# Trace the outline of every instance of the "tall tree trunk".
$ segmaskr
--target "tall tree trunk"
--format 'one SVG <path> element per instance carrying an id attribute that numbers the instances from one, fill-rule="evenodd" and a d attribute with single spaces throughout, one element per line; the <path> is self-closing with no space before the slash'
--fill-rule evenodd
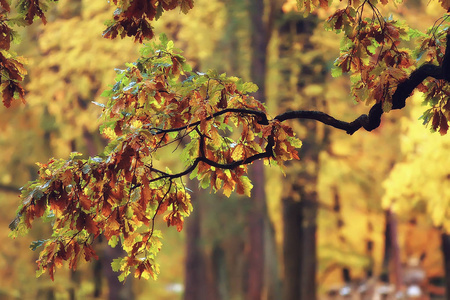
<path id="1" fill-rule="evenodd" d="M 224 240 L 218 239 L 212 246 L 211 256 L 207 255 L 203 247 L 198 244 L 201 238 L 205 238 L 206 233 L 200 230 L 208 221 L 201 218 L 194 220 L 197 216 L 192 214 L 186 222 L 187 238 L 186 279 L 186 286 L 185 299 L 202 299 L 203 295 L 210 295 L 205 299 L 227 299 L 235 297 L 253 300 L 266 299 L 281 299 L 276 292 L 279 283 L 275 250 L 274 232 L 270 226 L 266 204 L 264 169 L 262 162 L 255 162 L 250 169 L 250 176 L 254 184 L 252 192 L 252 198 L 244 204 L 249 207 L 245 214 L 246 237 L 235 237 L 236 241 L 230 244 L 230 237 L 225 233 Z M 263 20 L 264 15 L 267 8 L 262 0 L 249 0 L 244 2 L 234 1 L 228 8 L 230 17 L 227 39 L 233 45 L 228 56 L 237 58 L 232 60 L 232 64 L 223 70 L 231 73 L 238 74 L 243 71 L 238 62 L 241 49 L 238 48 L 239 42 L 234 29 L 241 23 L 250 23 L 249 36 L 251 40 L 250 50 L 251 58 L 250 80 L 258 85 L 259 91 L 253 96 L 261 102 L 265 102 L 265 86 L 267 45 L 270 31 Z M 235 12 L 236 8 L 231 6 L 239 4 L 243 8 L 247 5 L 250 21 L 242 19 Z M 237 253 L 246 253 L 245 259 L 236 261 L 235 257 Z M 224 262 L 237 261 L 237 265 L 227 266 Z M 201 207 L 203 203 L 196 203 L 193 213 Z M 207 279 L 208 287 L 202 286 Z M 238 206 L 242 209 L 242 203 Z M 270 264 L 266 262 L 270 259 Z M 197 265 L 193 262 L 197 260 Z M 200 291 L 200 295 L 195 291 Z"/>
<path id="2" fill-rule="evenodd" d="M 307 195 L 306 199 L 302 201 L 303 218 L 302 235 L 302 248 L 301 255 L 302 261 L 300 265 L 301 269 L 300 279 L 301 295 L 300 299 L 311 300 L 316 299 L 316 279 L 317 259 L 316 255 L 317 251 L 317 239 L 316 235 L 317 229 L 317 196 L 314 190 L 313 194 L 309 195 L 305 192 L 304 195 Z M 306 200 L 311 199 L 311 202 Z"/>
<path id="3" fill-rule="evenodd" d="M 302 232 L 303 215 L 302 214 L 301 202 L 296 201 L 294 197 L 285 197 L 283 200 L 283 211 L 284 227 L 283 252 L 284 274 L 285 274 L 283 290 L 284 290 L 284 300 L 302 299 L 300 292 L 301 272 L 301 248 L 303 239 Z"/>
<path id="4" fill-rule="evenodd" d="M 305 187 L 300 183 L 294 183 L 291 191 L 288 196 L 283 199 L 284 238 L 283 243 L 284 281 L 284 300 L 312 300 L 316 299 L 316 273 L 317 263 L 316 254 L 317 240 L 316 236 L 317 226 L 317 197 L 315 191 L 309 192 L 305 191 Z"/>
<path id="5" fill-rule="evenodd" d="M 186 251 L 185 274 L 185 285 L 184 300 L 220 300 L 219 296 L 215 292 L 214 284 L 208 275 L 208 258 L 201 244 L 202 238 L 201 229 L 202 219 L 201 217 L 203 200 L 201 196 L 205 191 L 193 189 L 197 191 L 192 196 L 192 200 L 194 209 L 190 216 L 186 221 Z"/>
<path id="6" fill-rule="evenodd" d="M 121 282 L 117 279 L 121 272 L 114 272 L 111 267 L 112 260 L 116 258 L 124 255 L 124 252 L 120 246 L 113 248 L 107 246 L 104 250 L 102 258 L 101 256 L 102 261 L 103 273 L 108 283 L 109 291 L 107 300 L 134 300 L 135 298 L 133 292 L 132 287 L 133 277 L 126 278 L 125 282 Z"/>
<path id="7" fill-rule="evenodd" d="M 93 269 L 94 292 L 93 294 L 94 298 L 101 298 L 102 292 L 102 270 L 103 268 L 101 259 L 95 261 L 94 260 L 92 269 Z"/>
<path id="8" fill-rule="evenodd" d="M 264 192 L 264 182 L 263 175 L 264 170 L 261 164 L 259 163 L 252 167 L 252 180 L 256 183 L 252 198 L 252 208 L 249 212 L 249 239 L 248 262 L 247 300 L 257 300 L 262 299 L 262 293 L 264 289 L 264 234 L 266 214 L 266 200 Z"/>
<path id="9" fill-rule="evenodd" d="M 265 184 L 264 169 L 263 161 L 256 161 L 252 166 L 250 172 L 251 179 L 254 183 L 254 188 L 252 191 L 252 208 L 249 212 L 248 218 L 249 222 L 249 239 L 248 266 L 247 299 L 252 300 L 263 299 L 264 283 L 265 256 L 264 249 L 264 239 L 265 223 L 267 219 L 266 197 L 264 188 Z M 255 94 L 255 98 L 262 102 L 265 102 L 265 85 L 266 69 L 268 34 L 266 26 L 263 20 L 265 11 L 263 0 L 249 0 L 249 12 L 251 23 L 251 71 L 250 69 L 251 80 L 258 85 L 259 89 Z"/>
<path id="10" fill-rule="evenodd" d="M 398 241 L 397 226 L 397 222 L 395 214 L 389 209 L 385 213 L 386 224 L 385 231 L 385 242 L 383 264 L 383 269 L 382 280 L 386 282 L 393 281 L 396 287 L 397 292 L 399 290 L 402 284 L 401 266 L 400 251 Z"/>
<path id="11" fill-rule="evenodd" d="M 445 272 L 445 276 L 446 300 L 450 300 L 450 235 L 445 233 L 442 233 L 441 237 L 442 245 L 442 249 L 444 264 Z"/>
<path id="12" fill-rule="evenodd" d="M 230 298 L 229 285 L 228 275 L 226 261 L 225 252 L 223 248 L 218 245 L 214 245 L 212 252 L 212 265 L 214 281 L 215 285 L 214 284 L 216 295 L 215 299 L 226 300 Z"/>
<path id="13" fill-rule="evenodd" d="M 283 187 L 284 193 L 282 201 L 284 216 L 283 252 L 284 270 L 284 292 L 285 300 L 316 300 L 316 274 L 317 262 L 316 255 L 317 239 L 316 235 L 318 202 L 316 189 L 319 166 L 318 158 L 321 150 L 325 148 L 328 143 L 328 130 L 319 124 L 306 121 L 305 126 L 306 136 L 300 136 L 304 143 L 300 151 L 301 163 L 292 162 L 289 166 Z M 311 84 L 324 84 L 323 70 L 316 71 L 295 58 L 298 51 L 293 45 L 300 45 L 305 52 L 316 50 L 310 40 L 317 23 L 315 18 L 302 18 L 294 19 L 290 18 L 281 23 L 278 30 L 280 37 L 279 54 L 281 66 L 280 106 L 283 110 L 294 109 L 324 110 L 322 96 L 308 97 L 308 102 L 302 103 L 300 98 L 295 96 L 302 93 L 302 89 Z M 320 57 L 316 57 L 314 61 L 320 61 Z"/>

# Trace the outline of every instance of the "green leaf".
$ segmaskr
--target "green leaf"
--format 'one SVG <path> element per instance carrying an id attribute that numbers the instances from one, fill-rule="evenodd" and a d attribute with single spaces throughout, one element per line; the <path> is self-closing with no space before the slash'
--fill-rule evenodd
<path id="1" fill-rule="evenodd" d="M 130 270 L 127 270 L 123 272 L 118 276 L 119 281 L 122 282 L 124 281 L 126 277 L 130 274 Z"/>
<path id="2" fill-rule="evenodd" d="M 259 89 L 257 85 L 251 82 L 246 82 L 242 84 L 242 88 L 241 89 L 242 93 L 251 93 L 255 92 Z"/>
<path id="3" fill-rule="evenodd" d="M 367 50 L 372 54 L 376 54 L 377 50 L 378 49 L 380 45 L 374 38 L 370 38 L 371 45 L 367 46 Z"/>
<path id="4" fill-rule="evenodd" d="M 209 69 L 206 74 L 208 74 L 206 75 L 210 78 L 218 78 L 219 76 L 218 71 L 215 69 Z"/>
<path id="5" fill-rule="evenodd" d="M 163 33 L 162 32 L 159 36 L 159 40 L 161 44 L 161 47 L 166 48 L 169 40 L 168 39 L 167 35 Z"/>
<path id="6" fill-rule="evenodd" d="M 182 67 L 183 71 L 186 72 L 192 72 L 192 66 L 190 64 L 184 63 L 183 62 Z"/>
<path id="7" fill-rule="evenodd" d="M 242 176 L 240 179 L 240 180 L 239 184 L 242 185 L 244 194 L 245 195 L 249 197 L 251 197 L 251 191 L 253 187 L 253 185 L 250 180 L 247 176 Z"/>
<path id="8" fill-rule="evenodd" d="M 293 147 L 297 148 L 301 148 L 302 146 L 302 141 L 299 139 L 295 137 L 287 137 L 287 139 Z"/>
<path id="9" fill-rule="evenodd" d="M 335 77 L 340 77 L 343 73 L 342 68 L 338 67 L 334 67 L 331 69 L 331 73 L 332 77 L 337 78 Z"/>
<path id="10" fill-rule="evenodd" d="M 163 7 L 160 5 L 159 4 L 156 8 L 155 21 L 156 21 L 161 17 L 163 12 L 164 12 Z"/>
<path id="11" fill-rule="evenodd" d="M 117 272 L 121 270 L 123 265 L 123 263 L 125 260 L 124 258 L 121 257 L 113 259 L 112 263 L 111 264 L 112 270 L 115 272 Z"/>
<path id="12" fill-rule="evenodd" d="M 204 189 L 208 188 L 210 185 L 210 177 L 208 176 L 204 176 L 200 182 L 200 186 Z"/>
<path id="13" fill-rule="evenodd" d="M 42 246 L 47 240 L 36 240 L 38 241 L 34 241 L 29 245 L 31 246 L 29 246 L 31 250 L 35 251 L 38 247 Z"/>
<path id="14" fill-rule="evenodd" d="M 40 268 L 36 271 L 36 278 L 39 278 L 43 273 L 44 275 L 45 271 L 42 267 Z"/>
<path id="15" fill-rule="evenodd" d="M 73 160 L 77 157 L 79 157 L 83 155 L 82 153 L 78 152 L 71 152 L 69 156 L 69 160 Z"/>
<path id="16" fill-rule="evenodd" d="M 166 49 L 168 52 L 172 52 L 170 51 L 173 50 L 174 46 L 174 42 L 171 40 L 169 40 L 167 44 Z"/>
<path id="17" fill-rule="evenodd" d="M 418 38 L 422 38 L 427 37 L 427 34 L 419 30 L 413 29 L 414 28 L 409 28 L 407 33 L 410 39 Z"/>

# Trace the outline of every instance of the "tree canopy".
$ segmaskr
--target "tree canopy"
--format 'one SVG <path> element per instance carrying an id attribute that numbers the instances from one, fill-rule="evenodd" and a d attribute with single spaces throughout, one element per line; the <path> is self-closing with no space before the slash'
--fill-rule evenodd
<path id="1" fill-rule="evenodd" d="M 336 77 L 347 73 L 351 82 L 351 99 L 371 106 L 369 113 L 347 122 L 320 111 L 288 111 L 273 117 L 268 114 L 265 106 L 251 95 L 258 88 L 255 84 L 211 70 L 206 72 L 194 71 L 175 44 L 162 34 L 157 42 L 149 42 L 141 47 L 140 58 L 117 71 L 116 82 L 101 95 L 107 98 L 106 105 L 97 99 L 91 99 L 103 109 L 100 131 L 109 141 L 102 154 L 87 158 L 76 152 L 67 159 L 52 159 L 39 165 L 38 179 L 25 185 L 22 190 L 22 202 L 10 226 L 13 236 L 27 233 L 37 217 L 52 223 L 52 237 L 33 242 L 32 248 L 42 247 L 38 263 L 40 274 L 48 272 L 53 280 L 55 269 L 68 260 L 70 268 L 75 269 L 81 256 L 87 261 L 97 257 L 91 243 L 102 234 L 113 248 L 120 243 L 127 256 L 113 260 L 112 269 L 122 272 L 121 280 L 133 272 L 135 277 L 155 278 L 159 270 L 155 258 L 161 247 L 161 232 L 154 227 L 159 214 L 167 224 L 181 231 L 184 219 L 192 210 L 189 191 L 184 182 L 185 175 L 198 179 L 201 187 L 223 192 L 228 197 L 233 191 L 250 196 L 252 185 L 247 175 L 248 165 L 257 160 L 283 167 L 284 162 L 299 158 L 297 150 L 302 144 L 286 121 L 294 119 L 312 119 L 352 134 L 362 128 L 371 131 L 380 126 L 383 113 L 405 107 L 408 98 L 416 89 L 424 93 L 427 109 L 422 116 L 423 123 L 442 134 L 447 134 L 450 115 L 448 80 L 450 76 L 448 45 L 448 13 L 450 3 L 440 0 L 443 17 L 424 33 L 402 20 L 384 16 L 395 3 L 388 1 L 365 0 L 334 3 L 330 1 L 297 1 L 298 7 L 305 14 L 329 13 L 325 28 L 341 35 L 340 53 L 331 72 Z M 0 60 L 3 104 L 8 108 L 14 100 L 25 101 L 25 91 L 22 84 L 26 74 L 24 59 L 10 50 L 11 43 L 17 40 L 16 26 L 30 25 L 39 17 L 46 24 L 45 12 L 48 2 L 23 0 L 16 3 L 17 11 L 12 11 L 9 1 L 1 1 L 2 31 Z M 105 38 L 130 37 L 140 43 L 154 38 L 151 24 L 166 12 L 177 8 L 186 13 L 195 6 L 192 0 L 155 0 L 111 1 L 117 8 L 103 34 Z M 184 169 L 172 171 L 158 161 L 160 153 L 171 150 L 184 164 Z"/>

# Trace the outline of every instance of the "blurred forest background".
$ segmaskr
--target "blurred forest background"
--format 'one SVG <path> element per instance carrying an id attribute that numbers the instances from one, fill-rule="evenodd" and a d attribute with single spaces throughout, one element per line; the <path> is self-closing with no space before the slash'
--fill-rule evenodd
<path id="1" fill-rule="evenodd" d="M 8 237 L 8 227 L 18 205 L 18 188 L 36 176 L 36 162 L 45 162 L 50 157 L 66 157 L 74 150 L 94 157 L 106 144 L 98 132 L 98 118 L 102 110 L 90 101 L 104 102 L 100 95 L 107 86 L 114 83 L 114 69 L 137 59 L 139 46 L 129 39 L 112 41 L 101 38 L 104 22 L 113 13 L 105 0 L 62 0 L 51 8 L 46 26 L 36 24 L 22 31 L 22 43 L 15 50 L 29 59 L 26 105 L 18 104 L 9 109 L 0 109 L 0 299 L 99 299 L 181 299 L 189 300 L 216 299 L 339 299 L 350 290 L 379 289 L 408 292 L 407 286 L 415 285 L 434 299 L 445 299 L 445 253 L 450 256 L 447 232 L 450 228 L 450 181 L 449 158 L 450 137 L 432 133 L 417 120 L 422 113 L 420 92 L 409 99 L 408 108 L 385 115 L 381 128 L 373 132 L 357 132 L 354 137 L 312 121 L 291 123 L 304 144 L 300 151 L 301 160 L 289 163 L 284 174 L 277 168 L 256 165 L 253 177 L 254 187 L 251 199 L 237 196 L 226 197 L 198 190 L 196 181 L 192 183 L 194 211 L 181 234 L 172 229 L 166 230 L 163 247 L 158 259 L 162 269 L 157 281 L 128 278 L 124 284 L 118 282 L 110 267 L 111 259 L 120 255 L 120 250 L 109 248 L 102 242 L 95 245 L 101 260 L 83 265 L 76 272 L 58 269 L 54 283 L 45 275 L 35 280 L 36 253 L 28 249 L 31 242 L 49 235 L 50 228 L 44 224 L 36 224 L 29 236 L 13 240 Z M 323 30 L 324 13 L 305 18 L 295 10 L 295 1 L 217 0 L 196 0 L 194 9 L 186 15 L 176 11 L 166 13 L 155 25 L 156 35 L 165 31 L 199 72 L 213 68 L 258 84 L 257 97 L 266 103 L 272 115 L 291 109 L 321 110 L 344 120 L 352 120 L 369 109 L 363 104 L 356 105 L 349 95 L 348 77 L 332 78 L 329 73 L 339 49 L 339 36 Z M 420 30 L 431 27 L 442 11 L 437 1 L 411 0 L 395 9 L 383 8 L 384 15 L 399 14 Z M 168 166 L 177 166 L 177 158 L 168 153 L 166 159 Z"/>

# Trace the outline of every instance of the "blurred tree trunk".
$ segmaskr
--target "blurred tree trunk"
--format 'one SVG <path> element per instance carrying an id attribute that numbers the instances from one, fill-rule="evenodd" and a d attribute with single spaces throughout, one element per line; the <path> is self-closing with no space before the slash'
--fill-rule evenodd
<path id="1" fill-rule="evenodd" d="M 280 299 L 278 269 L 274 231 L 270 225 L 266 204 L 264 169 L 263 162 L 257 162 L 250 167 L 250 176 L 254 185 L 251 199 L 242 199 L 235 203 L 229 198 L 227 206 L 221 204 L 220 197 L 209 195 L 208 199 L 200 197 L 194 205 L 194 212 L 186 221 L 187 245 L 185 292 L 184 299 L 209 299 L 213 300 L 242 299 L 258 300 L 263 299 Z M 218 45 L 217 53 L 225 53 L 231 63 L 220 67 L 225 72 L 239 75 L 246 73 L 240 61 L 249 53 L 250 61 L 250 80 L 257 84 L 260 90 L 252 95 L 261 102 L 265 102 L 265 89 L 267 45 L 270 38 L 270 27 L 272 15 L 272 5 L 278 1 L 271 1 L 269 6 L 261 0 L 253 0 L 243 1 L 234 0 L 226 5 L 229 18 L 222 43 Z M 221 216 L 226 214 L 228 220 L 230 213 L 234 214 L 234 224 L 226 224 L 227 228 L 220 228 L 221 232 L 216 232 Z M 240 41 L 238 34 L 243 34 L 250 38 L 250 49 Z M 248 15 L 240 13 L 247 9 Z M 216 219 L 210 219 L 213 213 Z M 240 227 L 238 235 L 235 231 Z"/>
<path id="2" fill-rule="evenodd" d="M 104 249 L 103 254 L 100 258 L 102 261 L 103 273 L 107 281 L 109 289 L 108 300 L 133 300 L 135 299 L 132 287 L 133 278 L 128 278 L 123 282 L 121 282 L 117 279 L 121 272 L 114 272 L 111 267 L 111 262 L 116 258 L 123 256 L 124 252 L 120 246 L 115 247 L 117 248 L 111 248 L 109 245 Z"/>
<path id="3" fill-rule="evenodd" d="M 445 274 L 445 278 L 446 300 L 450 300 L 450 235 L 446 233 L 442 233 L 441 237 L 442 243 L 442 249 L 444 264 Z"/>
<path id="4" fill-rule="evenodd" d="M 269 257 L 266 252 L 269 249 L 276 249 L 268 247 L 271 240 L 274 244 L 273 231 L 270 226 L 266 202 L 264 166 L 263 161 L 257 161 L 250 167 L 250 177 L 254 185 L 252 192 L 252 204 L 248 214 L 249 245 L 248 246 L 248 274 L 246 299 L 250 300 L 267 299 L 276 299 L 280 297 L 276 293 L 277 271 L 267 272 L 269 265 L 268 257 L 272 260 L 276 260 L 276 256 Z M 249 0 L 248 10 L 250 18 L 250 33 L 251 41 L 250 45 L 251 49 L 250 78 L 259 88 L 254 97 L 265 104 L 266 98 L 266 83 L 268 46 L 271 36 L 277 1 L 273 0 L 268 2 L 263 0 Z M 267 277 L 271 274 L 271 278 Z"/>
<path id="5" fill-rule="evenodd" d="M 185 285 L 184 300 L 221 300 L 215 291 L 215 284 L 208 275 L 208 265 L 207 261 L 209 258 L 206 254 L 204 248 L 201 244 L 202 238 L 201 229 L 202 219 L 201 217 L 203 205 L 202 201 L 204 200 L 202 196 L 205 192 L 195 188 L 191 188 L 196 192 L 192 195 L 192 199 L 194 210 L 186 221 L 186 251 L 185 274 Z M 190 184 L 193 185 L 191 180 Z"/>
<path id="6" fill-rule="evenodd" d="M 36 296 L 36 300 L 54 300 L 56 299 L 54 289 L 52 288 L 43 288 L 39 289 Z"/>
<path id="7" fill-rule="evenodd" d="M 316 273 L 317 261 L 316 254 L 317 240 L 316 236 L 317 226 L 317 212 L 318 206 L 317 195 L 315 189 L 317 182 L 317 173 L 314 177 L 310 177 L 305 181 L 301 180 L 289 187 L 289 192 L 282 200 L 283 208 L 284 230 L 283 235 L 284 289 L 284 300 L 312 300 L 316 299 Z M 314 158 L 308 157 L 309 162 L 305 162 L 306 156 L 302 155 L 303 163 L 312 163 Z M 307 174 L 298 174 L 305 178 Z"/>
<path id="8" fill-rule="evenodd" d="M 316 300 L 317 240 L 316 236 L 317 226 L 318 200 L 316 191 L 319 165 L 319 153 L 327 147 L 329 131 L 320 124 L 312 122 L 306 122 L 300 127 L 294 125 L 294 129 L 301 129 L 304 134 L 299 136 L 303 141 L 303 145 L 300 151 L 301 162 L 293 162 L 289 164 L 283 187 L 284 193 L 282 197 L 284 227 L 283 232 L 284 300 Z M 310 39 L 317 24 L 316 19 L 312 17 L 305 19 L 301 17 L 295 18 L 286 16 L 278 28 L 280 43 L 278 47 L 281 79 L 280 86 L 280 110 L 296 110 L 301 109 L 326 111 L 322 93 L 318 93 L 305 99 L 301 96 L 303 89 L 311 85 L 324 86 L 325 78 L 325 63 L 318 53 Z M 303 56 L 310 56 L 310 60 L 322 68 L 312 70 L 309 65 L 299 58 L 299 48 Z"/>
<path id="9" fill-rule="evenodd" d="M 394 282 L 397 291 L 399 290 L 402 283 L 401 266 L 400 252 L 398 240 L 398 229 L 396 217 L 394 213 L 389 209 L 385 213 L 386 224 L 385 231 L 385 244 L 384 251 L 383 266 L 382 281 L 387 282 Z"/>
<path id="10" fill-rule="evenodd" d="M 284 284 L 284 299 L 288 300 L 295 299 L 301 299 L 300 292 L 301 272 L 301 260 L 302 234 L 302 225 L 303 221 L 301 203 L 288 196 L 288 197 L 283 198 L 283 210 L 284 228 L 283 251 L 284 275 L 285 273 Z"/>

